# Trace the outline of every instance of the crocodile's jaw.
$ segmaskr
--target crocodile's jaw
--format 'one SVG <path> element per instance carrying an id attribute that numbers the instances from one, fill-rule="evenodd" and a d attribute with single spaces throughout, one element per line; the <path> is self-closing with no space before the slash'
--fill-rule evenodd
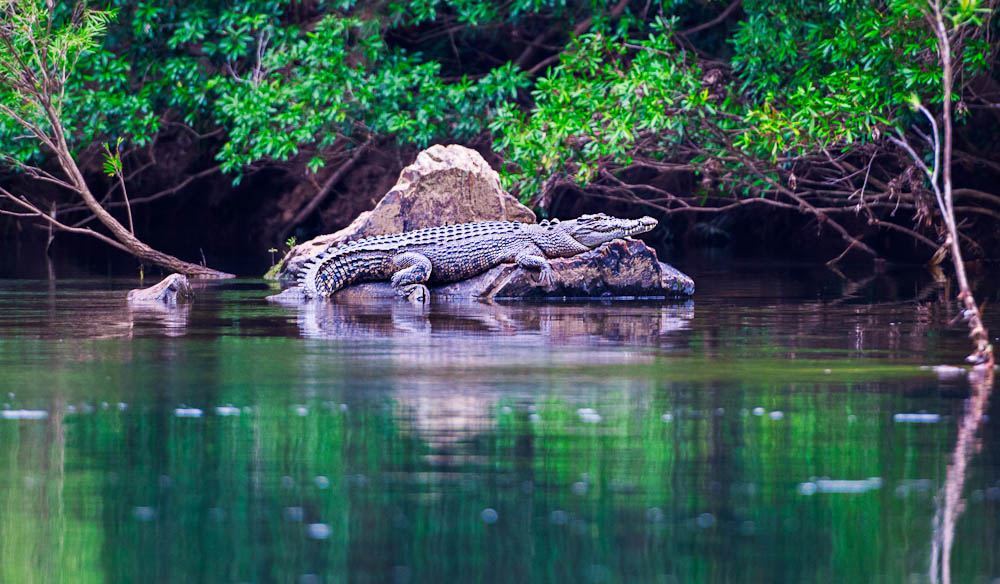
<path id="1" fill-rule="evenodd" d="M 618 239 L 622 239 L 650 231 L 656 227 L 659 222 L 651 217 L 643 217 L 639 219 L 622 219 L 600 214 L 596 215 L 586 215 L 576 220 L 564 222 L 561 225 L 573 239 L 588 248 L 595 248 L 605 243 Z"/>
<path id="2" fill-rule="evenodd" d="M 658 221 L 651 217 L 645 216 L 635 220 L 626 220 L 631 224 L 626 227 L 626 237 L 651 231 L 658 225 Z"/>

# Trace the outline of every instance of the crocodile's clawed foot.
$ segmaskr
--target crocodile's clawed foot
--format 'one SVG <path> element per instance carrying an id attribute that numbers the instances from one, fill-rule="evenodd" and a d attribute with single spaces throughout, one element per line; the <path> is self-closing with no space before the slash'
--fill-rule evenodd
<path id="1" fill-rule="evenodd" d="M 401 290 L 401 295 L 410 302 L 416 304 L 423 304 L 428 302 L 430 298 L 430 294 L 428 288 L 422 284 L 415 284 L 406 287 Z"/>
<path id="2" fill-rule="evenodd" d="M 540 270 L 536 278 L 535 285 L 542 288 L 547 291 L 551 291 L 555 289 L 555 279 L 554 272 L 549 266 L 543 266 Z"/>

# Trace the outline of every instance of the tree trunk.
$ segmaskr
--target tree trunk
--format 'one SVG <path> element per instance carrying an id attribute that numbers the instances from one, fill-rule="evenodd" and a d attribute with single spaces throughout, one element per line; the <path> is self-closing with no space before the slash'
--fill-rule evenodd
<path id="1" fill-rule="evenodd" d="M 951 45 L 942 10 L 939 2 L 933 2 L 934 18 L 932 23 L 938 42 L 942 66 L 943 100 L 943 127 L 944 140 L 942 156 L 942 170 L 944 207 L 941 211 L 947 228 L 953 264 L 959 289 L 958 299 L 963 308 L 962 316 L 968 323 L 971 338 L 975 347 L 974 353 L 968 357 L 968 361 L 975 364 L 986 364 L 989 368 L 994 366 L 994 356 L 988 333 L 982 321 L 981 315 L 967 278 L 954 212 L 951 170 L 953 149 L 952 101 L 953 83 L 953 67 Z"/>
<path id="2" fill-rule="evenodd" d="M 204 278 L 231 278 L 235 275 L 185 261 L 155 249 L 140 240 L 108 212 L 92 194 L 71 154 L 63 134 L 63 129 L 52 111 L 48 116 L 52 122 L 56 140 L 56 153 L 61 167 L 88 208 L 94 215 L 131 254 L 141 261 L 160 266 L 189 277 Z"/>

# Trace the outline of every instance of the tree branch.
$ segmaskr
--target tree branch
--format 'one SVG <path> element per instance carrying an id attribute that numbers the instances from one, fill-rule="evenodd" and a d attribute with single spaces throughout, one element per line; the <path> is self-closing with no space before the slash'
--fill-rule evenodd
<path id="1" fill-rule="evenodd" d="M 678 35 L 686 36 L 706 30 L 724 22 L 728 18 L 740 7 L 742 0 L 733 0 L 726 8 L 723 12 L 711 20 L 679 32 Z"/>

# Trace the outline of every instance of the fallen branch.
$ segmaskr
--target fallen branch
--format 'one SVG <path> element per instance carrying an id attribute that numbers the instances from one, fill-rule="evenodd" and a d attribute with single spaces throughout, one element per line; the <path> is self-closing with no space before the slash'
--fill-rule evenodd
<path id="1" fill-rule="evenodd" d="M 0 6 L 0 72 L 0 88 L 19 99 L 0 104 L 0 113 L 7 115 L 36 138 L 42 147 L 53 155 L 64 177 L 58 177 L 35 167 L 33 178 L 53 183 L 74 193 L 88 210 L 111 235 L 100 234 L 88 228 L 66 225 L 29 202 L 6 191 L 4 197 L 36 217 L 63 231 L 90 235 L 120 250 L 126 251 L 138 259 L 188 276 L 220 278 L 232 275 L 200 265 L 184 261 L 151 247 L 136 237 L 133 229 L 124 227 L 93 195 L 75 159 L 60 115 L 65 98 L 66 83 L 82 51 L 99 40 L 110 18 L 108 13 L 77 6 L 70 21 L 57 27 L 52 12 L 54 4 L 42 6 L 30 0 L 12 0 Z M 62 52 L 52 51 L 50 47 L 63 47 Z M 126 199 L 126 209 L 131 213 Z"/>
<path id="2" fill-rule="evenodd" d="M 81 228 L 67 225 L 57 220 L 53 216 L 42 211 L 23 197 L 18 197 L 0 186 L 0 196 L 27 210 L 26 212 L 14 212 L 0 209 L 0 214 L 21 218 L 38 218 L 47 222 L 51 227 L 65 232 L 85 235 L 93 237 L 115 248 L 125 252 L 131 252 L 128 248 L 119 242 L 89 228 Z"/>

